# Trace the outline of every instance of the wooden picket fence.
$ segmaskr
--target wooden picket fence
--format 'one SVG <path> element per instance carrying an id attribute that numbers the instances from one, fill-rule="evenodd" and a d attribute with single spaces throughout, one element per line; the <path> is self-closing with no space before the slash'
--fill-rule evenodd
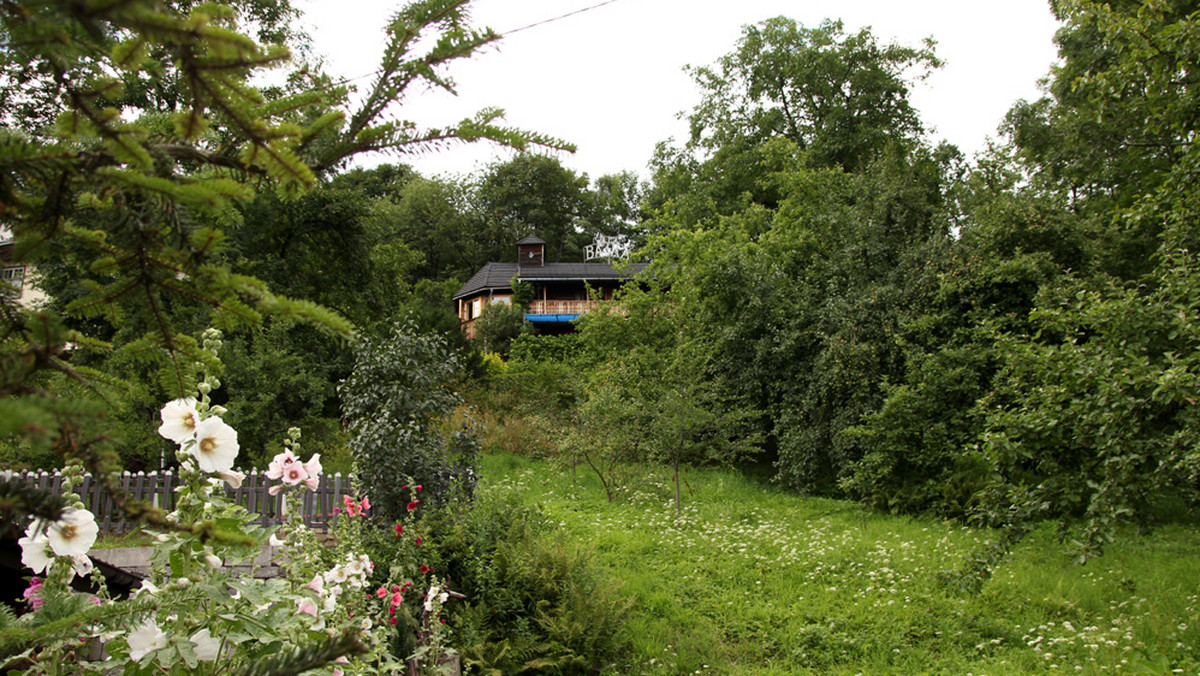
<path id="1" fill-rule="evenodd" d="M 342 511 L 344 494 L 354 497 L 353 476 L 335 473 L 322 475 L 318 490 L 303 492 L 302 508 L 304 523 L 315 530 L 327 530 L 337 517 L 334 510 Z M 222 483 L 229 497 L 252 513 L 260 515 L 253 523 L 265 526 L 279 525 L 288 519 L 282 495 L 270 496 L 267 488 L 280 482 L 266 478 L 262 471 L 248 471 L 241 487 L 234 489 Z M 178 478 L 172 471 L 156 472 L 123 473 L 120 481 L 122 489 L 134 498 L 168 511 L 174 508 Z M 127 520 L 121 510 L 117 509 L 112 498 L 86 473 L 82 485 L 75 488 L 87 508 L 94 514 L 102 532 L 118 534 L 132 531 L 138 524 Z M 62 486 L 62 475 L 56 471 L 0 471 L 3 479 L 24 481 L 41 489 L 59 491 Z"/>

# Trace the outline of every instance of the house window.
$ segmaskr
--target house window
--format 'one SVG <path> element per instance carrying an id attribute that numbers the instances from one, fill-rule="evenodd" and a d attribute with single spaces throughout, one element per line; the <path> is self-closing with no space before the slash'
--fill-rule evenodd
<path id="1" fill-rule="evenodd" d="M 25 274 L 25 266 L 4 267 L 0 272 L 0 279 L 14 290 L 18 292 L 23 288 L 23 282 Z"/>
<path id="2" fill-rule="evenodd" d="M 471 307 L 470 318 L 475 318 L 480 316 L 482 308 L 482 299 L 478 298 L 471 301 Z"/>
<path id="3" fill-rule="evenodd" d="M 495 304 L 500 304 L 511 305 L 511 297 L 507 296 L 498 296 L 490 298 L 490 303 Z"/>

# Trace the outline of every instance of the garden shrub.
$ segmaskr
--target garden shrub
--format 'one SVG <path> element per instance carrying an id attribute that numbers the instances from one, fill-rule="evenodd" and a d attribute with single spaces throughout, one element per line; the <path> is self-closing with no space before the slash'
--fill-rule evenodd
<path id="1" fill-rule="evenodd" d="M 594 673 L 615 661 L 629 645 L 623 626 L 631 601 L 595 570 L 588 551 L 554 536 L 539 508 L 522 505 L 514 495 L 481 494 L 470 510 L 438 509 L 425 512 L 418 528 L 429 535 L 430 549 L 423 558 L 465 598 L 454 605 L 452 623 L 465 663 L 488 673 L 506 674 L 533 671 L 541 673 Z"/>
<path id="2" fill-rule="evenodd" d="M 561 363 L 570 362 L 581 353 L 582 345 L 579 334 L 543 335 L 524 334 L 517 337 L 512 341 L 509 353 L 510 359 L 517 361 L 534 362 L 557 362 Z"/>

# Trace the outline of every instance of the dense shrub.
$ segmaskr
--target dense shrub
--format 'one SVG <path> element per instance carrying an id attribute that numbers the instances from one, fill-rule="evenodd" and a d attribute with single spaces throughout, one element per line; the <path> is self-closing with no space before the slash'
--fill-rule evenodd
<path id="1" fill-rule="evenodd" d="M 440 514 L 430 514 L 425 525 L 437 550 L 431 558 L 436 569 L 445 573 L 452 587 L 467 597 L 455 607 L 453 620 L 465 663 L 489 673 L 596 673 L 625 653 L 629 642 L 623 623 L 632 602 L 619 592 L 616 584 L 598 574 L 586 549 L 558 538 L 538 508 L 525 507 L 512 495 L 495 493 L 481 496 L 470 512 L 440 510 Z"/>
<path id="2" fill-rule="evenodd" d="M 509 355 L 511 360 L 531 362 L 554 362 L 565 363 L 579 355 L 581 348 L 580 334 L 544 335 L 523 334 L 512 341 Z"/>

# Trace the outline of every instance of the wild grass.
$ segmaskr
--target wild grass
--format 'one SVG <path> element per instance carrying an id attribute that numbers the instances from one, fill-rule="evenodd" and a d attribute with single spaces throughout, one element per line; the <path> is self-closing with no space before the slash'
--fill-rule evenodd
<path id="1" fill-rule="evenodd" d="M 1144 536 L 1132 532 L 1084 567 L 1071 563 L 1048 526 L 1025 540 L 975 597 L 939 584 L 937 573 L 957 569 L 966 554 L 986 541 L 990 534 L 957 524 L 876 514 L 854 503 L 801 497 L 723 469 L 687 472 L 682 516 L 675 519 L 668 469 L 645 466 L 640 481 L 615 502 L 608 502 L 599 483 L 581 471 L 573 483 L 570 473 L 545 462 L 501 454 L 483 456 L 481 490 L 512 492 L 528 503 L 539 503 L 566 536 L 591 548 L 593 559 L 636 600 L 627 626 L 634 652 L 607 672 L 626 674 L 849 674 L 1198 673 L 1200 658 L 1200 531 L 1175 525 Z"/>

